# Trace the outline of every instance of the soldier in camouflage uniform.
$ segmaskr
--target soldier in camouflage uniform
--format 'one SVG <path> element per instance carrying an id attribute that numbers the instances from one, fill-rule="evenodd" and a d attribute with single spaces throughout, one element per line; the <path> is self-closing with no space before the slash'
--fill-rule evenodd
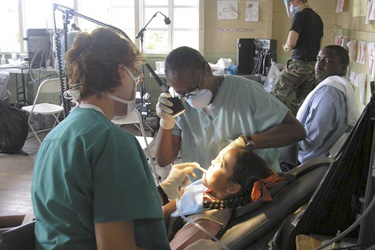
<path id="1" fill-rule="evenodd" d="M 271 93 L 275 96 L 289 108 L 295 116 L 303 101 L 309 93 L 316 85 L 314 72 L 314 68 L 317 54 L 318 54 L 323 34 L 323 23 L 319 15 L 311 9 L 307 1 L 308 0 L 283 0 L 287 8 L 288 15 L 293 15 L 293 19 L 286 43 L 283 46 L 284 51 L 289 51 L 293 50 L 292 59 L 288 61 L 287 65 L 282 71 L 276 80 Z"/>
<path id="2" fill-rule="evenodd" d="M 273 88 L 271 93 L 274 95 L 282 102 L 291 110 L 292 114 L 296 115 L 297 112 L 302 103 L 305 98 L 309 93 L 316 85 L 316 81 L 314 71 L 315 62 L 308 62 L 297 60 L 289 60 L 287 65 L 279 75 L 275 82 L 274 88 Z"/>

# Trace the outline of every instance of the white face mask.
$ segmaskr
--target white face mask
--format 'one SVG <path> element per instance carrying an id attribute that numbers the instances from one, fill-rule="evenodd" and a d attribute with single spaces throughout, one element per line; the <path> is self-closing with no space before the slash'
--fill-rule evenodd
<path id="1" fill-rule="evenodd" d="M 115 96 L 108 93 L 104 93 L 103 95 L 107 96 L 109 98 L 122 103 L 127 104 L 127 110 L 125 115 L 121 116 L 116 116 L 112 119 L 123 119 L 130 115 L 133 110 L 135 109 L 135 105 L 136 97 L 134 96 L 133 100 L 129 101 Z"/>
<path id="2" fill-rule="evenodd" d="M 292 5 L 290 5 L 290 12 L 293 17 L 297 12 L 299 12 L 299 6 L 295 7 Z"/>
<path id="3" fill-rule="evenodd" d="M 127 104 L 127 110 L 125 115 L 120 116 L 116 116 L 113 118 L 114 120 L 123 119 L 130 115 L 133 111 L 135 109 L 135 105 L 136 99 L 135 94 L 133 98 L 133 99 L 129 101 L 118 97 L 108 93 L 107 93 L 102 94 L 106 96 L 109 98 L 122 103 Z M 124 67 L 128 74 L 132 79 L 134 83 L 134 87 L 136 88 L 137 82 L 137 80 L 128 68 Z"/>
<path id="4" fill-rule="evenodd" d="M 201 109 L 205 107 L 209 104 L 212 97 L 212 92 L 208 89 L 203 89 L 196 95 L 192 96 L 188 96 L 186 99 L 190 106 L 196 109 Z"/>

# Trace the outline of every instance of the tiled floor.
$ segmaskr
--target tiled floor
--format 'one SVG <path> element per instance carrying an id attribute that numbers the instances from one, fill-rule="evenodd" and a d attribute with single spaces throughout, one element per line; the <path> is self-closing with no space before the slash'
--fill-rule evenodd
<path id="1" fill-rule="evenodd" d="M 20 214 L 27 214 L 32 213 L 31 194 L 30 196 L 32 174 L 33 172 L 33 161 L 39 147 L 39 144 L 35 137 L 32 137 L 26 141 L 23 150 L 28 154 L 27 156 L 19 154 L 4 154 L 0 153 L 0 216 Z M 163 179 L 167 176 L 170 168 L 161 168 L 155 164 L 156 172 Z M 141 135 L 139 131 L 132 125 L 126 125 L 122 127 L 135 135 Z M 150 130 L 145 132 L 150 136 Z M 153 142 L 150 146 L 152 152 Z"/>

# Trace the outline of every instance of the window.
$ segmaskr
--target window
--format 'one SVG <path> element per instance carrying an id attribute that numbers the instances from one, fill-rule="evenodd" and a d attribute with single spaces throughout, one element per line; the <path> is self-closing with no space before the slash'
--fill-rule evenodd
<path id="1" fill-rule="evenodd" d="M 134 0 L 123 0 L 101 1 L 83 0 L 79 0 L 78 8 L 77 12 L 81 14 L 106 24 L 111 25 L 124 31 L 133 42 L 135 42 L 135 9 Z M 80 27 L 85 31 L 89 32 L 96 28 L 101 26 L 86 20 L 82 18 L 78 18 L 78 22 Z"/>
<path id="2" fill-rule="evenodd" d="M 144 53 L 159 54 L 165 54 L 175 48 L 183 45 L 192 47 L 198 49 L 199 45 L 199 0 L 115 0 L 103 1 L 81 0 L 12 0 L 3 2 L 0 11 L 0 22 L 7 25 L 0 25 L 0 31 L 2 35 L 0 41 L 0 52 L 26 52 L 25 46 L 23 40 L 26 35 L 26 29 L 54 29 L 54 20 L 53 15 L 55 12 L 55 18 L 58 28 L 63 28 L 62 13 L 60 10 L 53 11 L 53 2 L 73 9 L 78 13 L 101 22 L 114 26 L 124 31 L 135 44 L 140 45 L 140 39 L 135 38 L 140 29 L 145 26 L 155 13 L 157 13 L 154 19 L 149 23 L 144 34 L 143 45 L 142 49 Z M 99 25 L 76 16 L 70 21 L 75 23 L 83 30 L 88 32 L 100 26 Z M 161 13 L 170 18 L 172 24 L 166 25 L 164 21 L 164 17 Z"/>
<path id="3" fill-rule="evenodd" d="M 147 30 L 144 34 L 144 40 L 143 51 L 146 53 L 167 53 L 171 50 L 180 46 L 189 46 L 198 49 L 199 47 L 199 0 L 143 0 L 142 12 L 141 23 L 143 28 L 156 12 L 160 12 L 170 18 L 172 24 L 168 25 L 164 22 L 164 18 L 161 14 L 157 14 L 155 18 L 150 22 L 146 29 Z"/>
<path id="4" fill-rule="evenodd" d="M 0 23 L 3 25 L 0 25 L 0 32 L 1 36 L 0 43 L 0 52 L 8 52 L 19 51 L 20 47 L 21 37 L 19 31 L 19 18 L 18 1 L 12 0 L 14 1 L 7 1 L 6 6 L 3 2 L 0 11 Z"/>

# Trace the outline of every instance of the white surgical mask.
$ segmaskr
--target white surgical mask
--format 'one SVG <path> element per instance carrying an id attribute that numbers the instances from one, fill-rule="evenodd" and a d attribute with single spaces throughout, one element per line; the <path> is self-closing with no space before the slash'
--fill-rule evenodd
<path id="1" fill-rule="evenodd" d="M 295 7 L 291 4 L 289 8 L 291 15 L 295 15 L 298 11 L 299 13 L 299 7 L 297 7 L 299 6 Z"/>
<path id="2" fill-rule="evenodd" d="M 133 111 L 135 109 L 135 105 L 136 99 L 135 94 L 133 98 L 133 99 L 129 101 L 118 97 L 108 93 L 107 93 L 102 94 L 106 96 L 109 98 L 122 103 L 127 104 L 127 111 L 125 115 L 121 116 L 116 116 L 112 119 L 116 120 L 123 119 L 130 115 Z M 124 67 L 124 68 L 128 74 L 132 79 L 134 83 L 134 84 L 136 88 L 137 82 L 137 80 L 131 72 L 127 67 Z"/>
<path id="3" fill-rule="evenodd" d="M 79 98 L 80 94 L 81 85 L 82 84 L 78 83 L 71 88 L 65 91 L 64 90 L 63 96 L 65 99 L 70 100 L 74 103 L 77 103 L 77 99 Z"/>
<path id="4" fill-rule="evenodd" d="M 192 96 L 188 96 L 186 99 L 190 106 L 196 109 L 200 109 L 204 108 L 209 104 L 212 97 L 212 92 L 208 89 L 203 89 L 196 95 Z"/>
<path id="5" fill-rule="evenodd" d="M 115 96 L 108 93 L 104 93 L 103 95 L 107 96 L 109 98 L 122 103 L 127 104 L 127 111 L 125 115 L 121 116 L 116 116 L 112 119 L 123 119 L 130 115 L 133 110 L 135 109 L 135 105 L 136 97 L 134 96 L 133 100 L 129 101 Z"/>

